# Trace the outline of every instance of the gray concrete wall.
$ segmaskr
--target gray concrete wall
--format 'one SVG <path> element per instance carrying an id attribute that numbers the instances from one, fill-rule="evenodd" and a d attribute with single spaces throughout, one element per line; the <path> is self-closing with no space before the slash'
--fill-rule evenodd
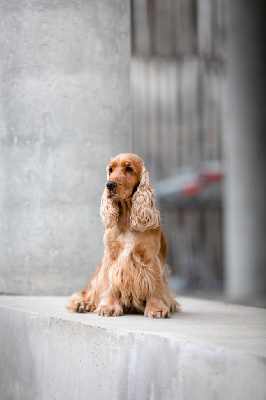
<path id="1" fill-rule="evenodd" d="M 227 72 L 227 83 L 225 93 L 225 156 L 226 160 L 225 213 L 226 285 L 227 297 L 231 300 L 255 305 L 260 303 L 266 296 L 265 258 L 266 216 L 265 200 L 266 190 L 265 180 L 266 162 L 265 152 L 266 144 L 265 127 L 266 123 L 265 114 L 266 104 L 265 100 L 266 88 L 266 80 L 265 69 L 266 61 L 264 45 L 264 40 L 266 31 L 265 20 L 266 2 L 261 0 L 250 1 L 246 0 L 227 1 L 229 18 L 228 31 Z"/>
<path id="2" fill-rule="evenodd" d="M 130 27 L 129 0 L 46 0 L 1 0 L 0 5 L 1 24 L 0 47 L 1 60 L 0 67 L 0 109 L 1 151 L 0 176 L 1 180 L 0 205 L 0 292 L 20 294 L 68 294 L 86 284 L 96 267 L 103 250 L 102 239 L 103 229 L 99 215 L 100 200 L 106 178 L 105 168 L 111 157 L 121 152 L 131 150 L 129 97 Z"/>

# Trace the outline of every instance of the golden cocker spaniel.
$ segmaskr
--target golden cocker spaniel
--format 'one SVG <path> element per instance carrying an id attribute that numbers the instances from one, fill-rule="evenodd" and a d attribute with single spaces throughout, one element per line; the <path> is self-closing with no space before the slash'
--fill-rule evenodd
<path id="1" fill-rule="evenodd" d="M 167 243 L 160 226 L 160 215 L 155 206 L 154 192 L 150 182 L 149 175 L 145 168 L 143 160 L 136 155 L 128 153 L 116 156 L 107 167 L 107 176 L 108 180 L 101 200 L 101 216 L 106 229 L 104 236 L 105 251 L 103 259 L 93 276 L 90 283 L 82 292 L 73 294 L 67 305 L 67 309 L 76 312 L 90 312 L 95 311 L 101 316 L 119 316 L 125 313 L 144 313 L 145 316 L 155 318 L 168 318 L 171 312 L 179 312 L 180 306 L 171 293 L 166 277 L 168 269 L 165 262 L 167 254 Z"/>

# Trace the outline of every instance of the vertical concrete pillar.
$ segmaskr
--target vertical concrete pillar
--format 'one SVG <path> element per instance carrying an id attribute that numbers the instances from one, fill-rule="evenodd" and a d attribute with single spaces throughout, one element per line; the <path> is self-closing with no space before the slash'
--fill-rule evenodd
<path id="1" fill-rule="evenodd" d="M 227 297 L 231 300 L 254 304 L 262 297 L 266 295 L 265 258 L 266 219 L 265 214 L 265 173 L 266 169 L 265 144 L 266 133 L 265 108 L 265 95 L 266 91 L 265 78 L 265 2 L 261 0 L 236 0 L 227 2 L 229 22 L 228 29 L 228 44 L 227 83 L 225 93 L 225 155 L 227 176 L 225 190 L 225 230 L 226 272 L 226 289 Z"/>
<path id="2" fill-rule="evenodd" d="M 131 151 L 131 126 L 129 100 L 130 30 L 129 0 L 56 0 L 11 0 L 1 0 L 0 5 L 1 24 L 0 47 L 1 60 L 0 73 L 0 126 L 1 132 L 0 191 L 0 292 L 19 294 L 68 294 L 75 290 L 83 288 L 96 268 L 103 251 L 102 239 L 103 229 L 99 214 L 100 200 L 106 178 L 105 168 L 111 157 L 121 152 Z"/>

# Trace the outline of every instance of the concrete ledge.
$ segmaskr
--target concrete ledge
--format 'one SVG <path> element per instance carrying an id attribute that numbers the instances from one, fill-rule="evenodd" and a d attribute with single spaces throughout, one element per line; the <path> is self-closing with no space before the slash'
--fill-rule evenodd
<path id="1" fill-rule="evenodd" d="M 128 315 L 116 318 L 101 318 L 94 314 L 69 314 L 64 308 L 67 298 L 57 297 L 17 297 L 1 296 L 0 301 L 0 346 L 1 350 L 0 371 L 0 398 L 4 400 L 25 399 L 29 400 L 72 399 L 82 400 L 127 399 L 139 400 L 144 399 L 185 399 L 189 400 L 250 399 L 263 400 L 266 395 L 266 337 L 265 333 L 266 321 L 266 314 L 265 310 L 194 299 L 184 298 L 180 299 L 183 309 L 182 314 L 176 314 L 167 320 L 156 320 L 137 315 Z"/>

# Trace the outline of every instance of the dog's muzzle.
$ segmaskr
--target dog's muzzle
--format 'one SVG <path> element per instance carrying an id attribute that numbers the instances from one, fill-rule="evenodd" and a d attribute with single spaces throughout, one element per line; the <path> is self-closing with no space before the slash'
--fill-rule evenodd
<path id="1" fill-rule="evenodd" d="M 107 189 L 111 192 L 112 192 L 117 185 L 117 183 L 113 181 L 108 181 L 106 184 Z"/>

